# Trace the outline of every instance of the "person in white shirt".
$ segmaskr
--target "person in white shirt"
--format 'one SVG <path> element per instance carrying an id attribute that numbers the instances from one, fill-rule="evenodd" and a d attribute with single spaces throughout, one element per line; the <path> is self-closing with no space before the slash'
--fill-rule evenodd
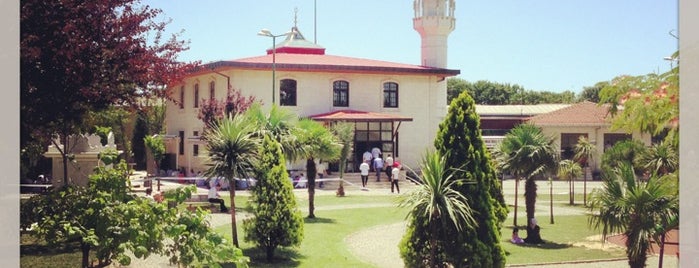
<path id="1" fill-rule="evenodd" d="M 369 170 L 370 168 L 368 162 L 369 161 L 365 161 L 359 166 L 362 183 L 362 187 L 366 187 L 366 185 L 368 181 Z"/>
<path id="2" fill-rule="evenodd" d="M 401 166 L 395 166 L 397 167 L 393 167 L 392 171 L 391 190 L 392 194 L 394 191 L 394 185 L 397 192 L 397 193 L 401 193 L 400 192 L 398 184 L 399 181 L 401 176 L 400 174 Z"/>
<path id="3" fill-rule="evenodd" d="M 305 174 L 301 173 L 298 179 L 296 186 L 296 188 L 306 188 L 307 182 L 307 178 L 303 175 Z"/>
<path id="4" fill-rule="evenodd" d="M 394 162 L 393 158 L 389 153 L 388 155 L 384 161 L 385 171 L 390 183 L 392 176 L 392 170 Z"/>
<path id="5" fill-rule="evenodd" d="M 209 187 L 208 196 L 208 201 L 211 203 L 216 203 L 220 204 L 220 211 L 223 213 L 228 213 L 228 209 L 225 205 L 224 200 L 220 198 L 220 196 L 217 191 L 217 179 L 216 179 L 211 178 Z"/>

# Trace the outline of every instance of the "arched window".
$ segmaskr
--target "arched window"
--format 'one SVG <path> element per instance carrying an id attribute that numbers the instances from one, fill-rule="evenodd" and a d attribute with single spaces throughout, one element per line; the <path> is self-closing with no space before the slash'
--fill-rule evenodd
<path id="1" fill-rule="evenodd" d="M 212 81 L 211 80 L 209 89 L 210 93 L 209 98 L 211 100 L 215 99 L 215 83 L 216 82 Z"/>
<path id="2" fill-rule="evenodd" d="M 199 85 L 197 82 L 194 87 L 194 99 L 193 104 L 194 102 L 194 108 L 198 108 L 199 106 Z"/>
<path id="3" fill-rule="evenodd" d="M 297 81 L 292 79 L 284 79 L 280 81 L 280 97 L 279 95 L 280 102 L 280 106 L 297 106 Z"/>
<path id="4" fill-rule="evenodd" d="M 346 81 L 337 81 L 333 82 L 333 106 L 340 107 L 348 107 L 349 105 L 349 83 Z"/>
<path id="5" fill-rule="evenodd" d="M 180 88 L 179 106 L 180 109 L 184 109 L 184 94 L 185 88 L 186 87 L 182 86 Z"/>
<path id="6" fill-rule="evenodd" d="M 393 82 L 387 82 L 383 84 L 384 90 L 383 88 L 384 98 L 384 107 L 387 108 L 397 108 L 398 106 L 398 84 Z"/>

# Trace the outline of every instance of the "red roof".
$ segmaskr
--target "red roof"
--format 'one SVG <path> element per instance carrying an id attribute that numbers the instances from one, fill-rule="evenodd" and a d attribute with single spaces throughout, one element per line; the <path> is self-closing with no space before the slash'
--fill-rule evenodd
<path id="1" fill-rule="evenodd" d="M 609 120 L 610 116 L 609 109 L 609 105 L 599 105 L 592 102 L 587 101 L 575 104 L 568 107 L 564 108 L 548 113 L 535 116 L 527 120 L 535 125 L 542 126 L 548 125 L 553 126 L 601 126 L 610 124 Z"/>
<path id="2" fill-rule="evenodd" d="M 297 71 L 338 72 L 382 73 L 403 74 L 419 74 L 436 75 L 444 77 L 451 77 L 459 74 L 460 70 L 445 69 L 375 60 L 320 54 L 277 53 L 276 53 L 275 66 L 276 70 Z M 223 67 L 229 67 L 249 69 L 271 69 L 274 55 L 272 54 L 227 61 L 220 61 L 206 64 L 202 66 L 202 70 Z"/>
<path id="3" fill-rule="evenodd" d="M 413 118 L 398 115 L 370 112 L 354 110 L 339 110 L 332 112 L 314 115 L 310 116 L 311 119 L 318 121 L 346 121 L 359 122 L 392 121 L 413 121 Z"/>

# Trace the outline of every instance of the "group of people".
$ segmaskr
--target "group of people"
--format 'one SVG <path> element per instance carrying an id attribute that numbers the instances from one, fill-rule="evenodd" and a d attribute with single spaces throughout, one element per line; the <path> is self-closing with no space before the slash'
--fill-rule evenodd
<path id="1" fill-rule="evenodd" d="M 545 242 L 541 238 L 540 231 L 540 227 L 539 227 L 535 218 L 532 218 L 529 223 L 527 227 L 527 238 L 522 239 L 519 235 L 519 230 L 517 227 L 513 228 L 511 242 L 515 244 L 520 244 L 524 243 L 531 244 L 541 244 Z"/>
<path id="2" fill-rule="evenodd" d="M 383 160 L 380 149 L 374 147 L 371 152 L 367 151 L 363 154 L 362 158 L 363 160 L 359 167 L 362 183 L 362 187 L 366 188 L 368 180 L 369 172 L 372 171 L 376 173 L 376 182 L 380 181 L 382 171 L 385 172 L 389 182 L 391 182 L 391 192 L 394 193 L 394 188 L 399 194 L 400 192 L 398 183 L 402 174 L 401 170 L 403 169 L 402 165 L 389 154 Z"/>

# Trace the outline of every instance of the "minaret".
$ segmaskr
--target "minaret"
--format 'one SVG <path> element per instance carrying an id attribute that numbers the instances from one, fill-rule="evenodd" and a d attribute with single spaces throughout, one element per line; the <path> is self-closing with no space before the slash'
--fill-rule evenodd
<path id="1" fill-rule="evenodd" d="M 415 16 L 413 20 L 413 27 L 421 35 L 421 65 L 430 67 L 443 68 L 447 68 L 447 43 L 448 35 L 455 29 L 455 19 L 454 14 L 455 4 L 455 0 L 414 0 L 414 8 Z"/>

